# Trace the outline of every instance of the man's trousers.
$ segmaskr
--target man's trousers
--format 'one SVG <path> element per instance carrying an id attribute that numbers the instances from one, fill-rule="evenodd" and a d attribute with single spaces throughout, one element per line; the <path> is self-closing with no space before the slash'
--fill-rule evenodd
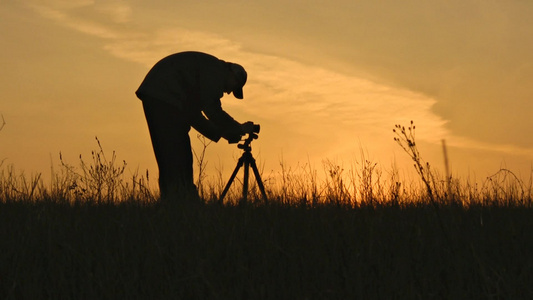
<path id="1" fill-rule="evenodd" d="M 182 198 L 198 196 L 196 188 L 193 181 L 193 159 L 189 135 L 190 127 L 187 121 L 187 117 L 178 108 L 159 100 L 152 99 L 142 101 L 145 114 L 159 171 L 159 184 L 162 201 L 177 201 Z"/>

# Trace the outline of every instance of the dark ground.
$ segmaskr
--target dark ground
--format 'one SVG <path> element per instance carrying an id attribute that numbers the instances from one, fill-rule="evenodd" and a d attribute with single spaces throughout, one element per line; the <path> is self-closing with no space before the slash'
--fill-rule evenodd
<path id="1" fill-rule="evenodd" d="M 314 299 L 533 299 L 533 226 L 532 209 L 495 206 L 463 208 L 442 207 L 437 214 L 434 207 L 425 205 L 346 208 L 331 205 L 313 208 L 276 205 L 262 206 L 223 207 L 214 205 L 197 205 L 85 204 L 71 205 L 46 202 L 32 203 L 13 202 L 0 204 L 0 299 Z"/>

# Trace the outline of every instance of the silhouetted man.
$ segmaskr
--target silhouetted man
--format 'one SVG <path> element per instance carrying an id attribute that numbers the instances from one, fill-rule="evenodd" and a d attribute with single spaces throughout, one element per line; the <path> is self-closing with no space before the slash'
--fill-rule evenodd
<path id="1" fill-rule="evenodd" d="M 222 109 L 220 100 L 224 93 L 232 94 L 239 99 L 243 99 L 243 88 L 247 79 L 247 74 L 243 67 L 237 64 L 226 62 L 208 54 L 197 52 L 182 52 L 165 57 L 153 66 L 136 92 L 137 97 L 142 100 L 144 110 L 149 129 L 156 160 L 159 168 L 159 183 L 162 201 L 175 201 L 179 198 L 192 196 L 197 197 L 196 187 L 193 182 L 193 161 L 190 140 L 188 133 L 191 126 L 206 137 L 216 142 L 222 137 L 226 139 L 231 143 L 237 143 L 245 133 L 253 132 L 253 122 L 240 123 L 236 121 Z"/>

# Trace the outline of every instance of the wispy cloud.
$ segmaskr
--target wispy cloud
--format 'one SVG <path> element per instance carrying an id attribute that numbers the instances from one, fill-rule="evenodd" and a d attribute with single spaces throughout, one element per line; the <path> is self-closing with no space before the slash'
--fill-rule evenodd
<path id="1" fill-rule="evenodd" d="M 127 23 L 131 20 L 132 10 L 130 6 L 124 1 L 107 1 L 101 5 L 97 7 L 97 10 L 106 15 L 115 23 Z"/>
<path id="2" fill-rule="evenodd" d="M 50 19 L 70 28 L 89 35 L 105 39 L 116 39 L 120 37 L 120 34 L 104 25 L 87 18 L 76 17 L 68 13 L 75 8 L 86 7 L 92 5 L 92 2 L 88 1 L 72 2 L 74 3 L 67 5 L 62 1 L 58 1 L 48 5 L 33 3 L 28 3 L 26 5 L 43 17 Z"/>
<path id="3" fill-rule="evenodd" d="M 115 56 L 127 60 L 143 64 L 149 68 L 158 60 L 165 56 L 178 51 L 192 50 L 208 52 L 212 53 L 216 52 L 222 55 L 232 53 L 236 53 L 240 51 L 240 46 L 232 41 L 211 33 L 180 28 L 173 28 L 169 29 L 159 29 L 152 32 L 144 32 L 133 34 L 125 34 L 122 38 L 114 40 L 105 45 L 105 49 Z"/>

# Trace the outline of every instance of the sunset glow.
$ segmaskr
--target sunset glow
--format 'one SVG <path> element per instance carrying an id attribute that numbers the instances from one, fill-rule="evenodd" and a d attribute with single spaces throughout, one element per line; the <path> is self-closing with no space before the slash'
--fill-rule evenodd
<path id="1" fill-rule="evenodd" d="M 299 1 L 228 1 L 157 1 L 27 0 L 3 3 L 0 9 L 0 60 L 2 64 L 0 112 L 7 123 L 0 133 L 0 160 L 28 173 L 39 172 L 47 173 L 51 166 L 58 165 L 58 152 L 74 164 L 79 154 L 87 155 L 96 145 L 93 137 L 98 136 L 104 148 L 126 160 L 131 171 L 148 169 L 157 171 L 141 103 L 133 94 L 151 66 L 165 55 L 188 50 L 201 51 L 244 66 L 249 74 L 242 101 L 226 95 L 222 100 L 223 108 L 239 122 L 252 121 L 261 124 L 260 138 L 253 145 L 254 154 L 267 172 L 276 172 L 281 160 L 291 165 L 308 161 L 320 170 L 323 159 L 332 159 L 349 164 L 363 151 L 386 169 L 394 163 L 411 168 L 407 158 L 393 140 L 393 125 L 415 121 L 422 155 L 437 168 L 443 168 L 441 141 L 446 140 L 453 173 L 463 176 L 475 173 L 481 180 L 504 166 L 523 176 L 530 176 L 533 160 L 533 139 L 530 134 L 533 123 L 533 38 L 533 3 L 516 1 L 494 2 L 464 1 Z M 240 150 L 224 141 L 208 146 L 207 157 L 211 172 L 220 165 L 227 171 L 232 169 Z M 191 129 L 191 136 L 197 150 L 202 148 Z"/>

